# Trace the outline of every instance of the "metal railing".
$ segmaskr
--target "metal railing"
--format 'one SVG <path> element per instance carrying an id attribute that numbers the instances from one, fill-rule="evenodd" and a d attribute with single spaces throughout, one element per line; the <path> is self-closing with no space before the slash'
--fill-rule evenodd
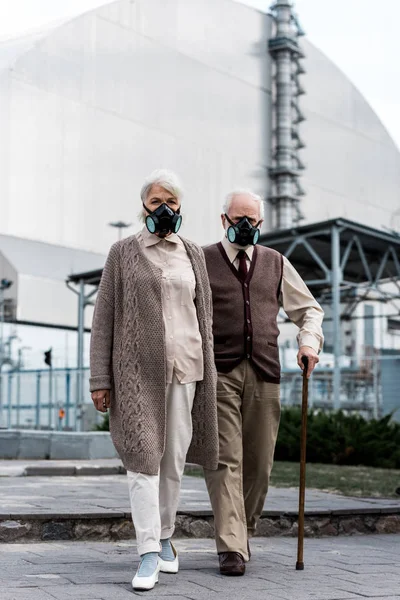
<path id="1" fill-rule="evenodd" d="M 79 431 L 92 429 L 95 424 L 102 422 L 103 416 L 95 410 L 90 398 L 88 379 L 89 369 L 53 369 L 51 370 L 28 370 L 4 372 L 0 375 L 0 428 L 9 428 Z M 400 355 L 377 355 L 360 360 L 357 366 L 341 368 L 340 407 L 347 412 L 357 412 L 368 418 L 377 418 L 394 411 L 394 419 L 400 420 L 400 390 Z M 317 367 L 310 381 L 309 388 L 309 404 L 312 409 L 332 410 L 334 405 L 333 388 L 334 369 L 327 367 Z M 281 396 L 282 406 L 300 405 L 301 400 L 302 375 L 298 367 L 292 368 L 282 367 Z M 83 379 L 84 402 L 80 405 L 78 389 Z"/>
<path id="2" fill-rule="evenodd" d="M 99 422 L 91 404 L 89 391 L 84 405 L 77 404 L 78 388 L 81 378 L 88 391 L 89 369 L 83 369 L 80 373 L 78 369 L 49 369 L 45 370 L 21 370 L 0 373 L 0 428 L 6 428 L 79 431 L 90 428 L 90 423 L 85 421 L 85 416 L 89 415 L 87 421 Z"/>
<path id="3" fill-rule="evenodd" d="M 393 419 L 400 421 L 400 355 L 378 355 L 362 359 L 356 367 L 341 367 L 340 408 L 347 412 L 357 412 L 368 418 L 378 418 L 393 412 Z M 309 383 L 309 408 L 330 410 L 334 409 L 334 373 L 332 368 L 316 368 Z M 298 369 L 282 369 L 281 394 L 281 400 L 282 406 L 300 405 L 301 399 L 302 376 Z"/>

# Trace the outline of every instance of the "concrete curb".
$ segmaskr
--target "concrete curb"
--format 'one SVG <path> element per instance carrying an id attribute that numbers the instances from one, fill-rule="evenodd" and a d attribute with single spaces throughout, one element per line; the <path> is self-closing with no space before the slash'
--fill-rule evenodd
<path id="1" fill-rule="evenodd" d="M 118 459 L 106 459 L 108 460 L 97 459 L 97 463 L 93 464 L 83 461 L 72 461 L 64 460 L 54 461 L 37 461 L 37 464 L 26 464 L 22 461 L 17 461 L 9 460 L 5 466 L 0 464 L 0 477 L 45 477 L 96 476 L 103 476 L 125 475 L 126 470 Z M 202 475 L 202 468 L 196 465 L 190 463 L 186 463 L 185 470 L 185 474 L 190 475 Z M 112 464 L 107 463 L 112 462 Z"/>
<path id="2" fill-rule="evenodd" d="M 0 543 L 34 542 L 50 540 L 101 541 L 112 541 L 134 539 L 135 533 L 129 513 L 120 513 L 110 511 L 106 513 L 68 514 L 44 513 L 40 515 L 2 515 L 0 522 Z M 400 533 L 400 508 L 390 513 L 385 513 L 385 509 L 369 510 L 355 514 L 356 511 L 325 511 L 318 514 L 305 514 L 305 537 L 313 537 L 364 534 Z M 210 514 L 192 513 L 178 513 L 174 537 L 187 538 L 214 538 L 213 518 Z M 296 537 L 298 529 L 297 515 L 291 513 L 273 514 L 265 512 L 260 520 L 256 537 L 273 537 L 277 536 Z"/>
<path id="3" fill-rule="evenodd" d="M 126 474 L 126 469 L 122 466 L 91 466 L 87 465 L 83 466 L 65 466 L 61 465 L 57 466 L 52 466 L 27 466 L 20 475 L 23 476 L 30 477 L 43 476 L 47 477 L 64 476 L 90 476 L 113 475 L 121 475 Z"/>
<path id="4" fill-rule="evenodd" d="M 112 442 L 109 432 L 96 431 L 79 433 L 75 432 L 64 432 L 21 430 L 0 430 L 0 459 L 30 459 L 43 460 L 47 459 L 80 460 L 100 459 L 119 458 Z"/>
<path id="5" fill-rule="evenodd" d="M 95 465 L 85 464 L 81 465 L 67 464 L 57 464 L 51 463 L 48 465 L 42 463 L 37 465 L 7 465 L 6 469 L 0 467 L 0 477 L 58 477 L 83 476 L 88 477 L 102 476 L 125 475 L 126 471 L 122 464 L 116 465 L 99 464 Z M 185 474 L 189 475 L 201 473 L 201 468 L 188 463 L 185 468 Z"/>

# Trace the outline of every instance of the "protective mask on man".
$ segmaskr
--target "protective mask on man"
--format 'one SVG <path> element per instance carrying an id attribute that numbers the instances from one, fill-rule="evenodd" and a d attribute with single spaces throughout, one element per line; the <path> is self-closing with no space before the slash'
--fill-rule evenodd
<path id="1" fill-rule="evenodd" d="M 260 226 L 261 220 L 253 227 L 248 217 L 246 216 L 242 217 L 237 223 L 232 222 L 226 213 L 225 215 L 226 218 L 230 224 L 230 226 L 227 230 L 227 237 L 229 242 L 237 244 L 244 247 L 252 245 L 256 245 L 260 236 L 259 224 Z"/>
<path id="2" fill-rule="evenodd" d="M 170 208 L 167 204 L 163 203 L 153 211 L 151 211 L 143 204 L 144 208 L 149 214 L 144 221 L 149 232 L 153 234 L 160 234 L 161 237 L 164 237 L 170 233 L 177 233 L 181 227 L 182 217 L 180 214 L 180 208 L 176 211 Z"/>

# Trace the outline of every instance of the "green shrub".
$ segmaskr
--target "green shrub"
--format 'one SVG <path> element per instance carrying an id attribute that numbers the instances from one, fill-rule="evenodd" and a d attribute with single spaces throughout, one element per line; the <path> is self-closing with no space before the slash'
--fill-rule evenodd
<path id="1" fill-rule="evenodd" d="M 358 415 L 347 415 L 342 412 L 315 412 L 309 411 L 307 423 L 307 462 L 344 465 L 359 465 L 397 469 L 400 469 L 400 424 L 391 421 L 391 414 L 378 420 L 367 420 Z M 300 462 L 301 409 L 297 407 L 283 408 L 275 453 L 275 460 L 283 461 Z M 103 422 L 95 427 L 96 431 L 109 431 L 109 413 L 104 416 Z"/>
<path id="2" fill-rule="evenodd" d="M 309 411 L 307 423 L 307 462 L 349 465 L 360 465 L 389 468 L 400 468 L 400 424 L 391 421 L 391 414 L 378 420 L 373 419 L 368 421 L 359 415 L 347 415 L 342 412 L 315 412 Z M 300 461 L 301 409 L 297 407 L 283 409 L 274 460 Z"/>

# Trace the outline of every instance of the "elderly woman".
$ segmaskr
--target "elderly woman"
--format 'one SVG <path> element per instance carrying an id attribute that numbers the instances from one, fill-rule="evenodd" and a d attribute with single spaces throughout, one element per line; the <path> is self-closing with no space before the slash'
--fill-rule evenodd
<path id="1" fill-rule="evenodd" d="M 113 442 L 127 470 L 133 522 L 141 561 L 132 583 L 134 590 L 152 589 L 157 582 L 159 572 L 177 573 L 178 569 L 178 556 L 170 540 L 173 533 L 182 476 L 186 459 L 209 469 L 217 469 L 218 445 L 216 403 L 216 375 L 213 352 L 211 293 L 203 253 L 199 246 L 177 235 L 182 219 L 180 212 L 182 195 L 179 182 L 173 173 L 161 169 L 151 174 L 142 187 L 141 194 L 145 227 L 138 233 L 113 245 L 107 258 L 98 292 L 93 321 L 91 341 L 91 372 L 90 387 L 95 408 L 104 413 L 110 407 L 110 429 Z"/>

